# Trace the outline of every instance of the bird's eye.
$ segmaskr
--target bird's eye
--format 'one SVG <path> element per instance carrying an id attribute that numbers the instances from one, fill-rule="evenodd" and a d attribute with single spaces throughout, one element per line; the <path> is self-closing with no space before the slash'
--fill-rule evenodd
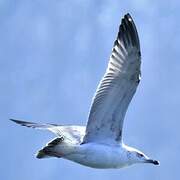
<path id="1" fill-rule="evenodd" d="M 137 156 L 141 158 L 142 156 L 143 158 L 143 154 L 139 153 L 137 153 Z"/>

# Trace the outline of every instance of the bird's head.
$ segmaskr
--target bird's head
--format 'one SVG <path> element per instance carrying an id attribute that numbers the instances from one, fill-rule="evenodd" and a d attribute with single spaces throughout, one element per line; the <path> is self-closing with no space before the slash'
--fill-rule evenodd
<path id="1" fill-rule="evenodd" d="M 128 147 L 127 152 L 127 157 L 131 163 L 131 164 L 138 163 L 150 163 L 155 165 L 159 165 L 160 164 L 159 161 L 149 158 L 149 157 L 140 151 L 134 148 L 132 148 Z"/>

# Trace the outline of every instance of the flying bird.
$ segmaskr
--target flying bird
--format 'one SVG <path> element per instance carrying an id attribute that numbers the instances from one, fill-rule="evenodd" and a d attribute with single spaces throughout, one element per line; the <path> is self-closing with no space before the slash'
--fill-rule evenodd
<path id="1" fill-rule="evenodd" d="M 137 163 L 151 163 L 155 165 L 159 165 L 159 162 L 150 158 L 142 152 L 132 147 L 125 145 L 122 136 L 123 122 L 129 104 L 135 92 L 140 81 L 141 72 L 140 71 L 141 59 L 140 44 L 136 27 L 134 22 L 130 14 L 127 14 L 122 18 L 117 37 L 114 43 L 106 72 L 99 84 L 92 102 L 91 108 L 89 113 L 87 125 L 85 126 L 65 126 L 54 124 L 41 124 L 35 123 L 12 119 L 11 120 L 23 126 L 39 129 L 49 130 L 57 136 L 36 154 L 36 157 L 40 159 L 51 157 L 63 158 L 89 167 L 105 169 L 110 168 L 122 168 Z"/>

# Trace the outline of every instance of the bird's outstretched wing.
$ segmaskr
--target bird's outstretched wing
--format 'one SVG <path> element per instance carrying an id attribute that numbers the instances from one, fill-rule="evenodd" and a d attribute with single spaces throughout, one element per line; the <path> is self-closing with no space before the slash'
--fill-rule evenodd
<path id="1" fill-rule="evenodd" d="M 122 20 L 119 29 L 118 35 L 116 40 L 115 40 L 107 70 L 96 91 L 95 96 L 93 100 L 90 112 L 87 125 L 86 132 L 83 143 L 92 142 L 96 142 L 110 144 L 116 144 L 121 142 L 122 134 L 122 129 L 124 117 L 127 110 L 129 104 L 135 92 L 140 80 L 140 66 L 141 62 L 140 53 L 140 45 L 137 30 L 132 18 L 129 14 L 126 14 Z"/>
<path id="2" fill-rule="evenodd" d="M 83 126 L 65 126 L 54 124 L 46 124 L 30 122 L 20 120 L 10 119 L 12 121 L 23 126 L 36 129 L 44 130 L 48 130 L 52 132 L 56 135 L 61 138 L 61 137 L 63 138 L 70 143 L 80 144 L 82 142 L 85 132 L 85 127 Z"/>

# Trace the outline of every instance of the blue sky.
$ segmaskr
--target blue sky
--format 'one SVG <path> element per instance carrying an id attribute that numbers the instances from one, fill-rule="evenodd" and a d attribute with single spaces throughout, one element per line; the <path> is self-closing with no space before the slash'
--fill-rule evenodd
<path id="1" fill-rule="evenodd" d="M 68 180 L 75 179 L 101 179 L 105 180 L 116 179 L 128 179 L 164 180 L 175 179 L 179 178 L 179 168 L 180 156 L 178 155 L 180 147 L 179 115 L 180 99 L 180 88 L 179 84 L 180 64 L 179 57 L 180 37 L 179 12 L 180 4 L 178 0 L 167 1 L 145 0 L 119 1 L 106 0 L 102 1 L 88 0 L 54 0 L 50 1 L 44 0 L 28 1 L 18 0 L 14 1 L 6 0 L 0 0 L 0 82 L 1 86 L 0 107 L 1 122 L 0 131 L 0 145 L 1 149 L 0 178 L 8 180 L 17 179 L 35 180 L 64 179 Z M 134 19 L 139 33 L 142 55 L 142 80 L 135 96 L 128 110 L 124 126 L 124 140 L 127 144 L 137 147 L 150 156 L 160 160 L 160 167 L 148 165 L 135 165 L 128 168 L 116 170 L 97 170 L 81 166 L 72 162 L 61 159 L 53 159 L 39 160 L 34 157 L 35 152 L 54 136 L 50 133 L 21 127 L 14 124 L 7 119 L 14 118 L 38 122 L 47 122 L 63 124 L 74 124 L 85 125 L 92 97 L 100 79 L 105 71 L 121 18 L 128 11 Z"/>

